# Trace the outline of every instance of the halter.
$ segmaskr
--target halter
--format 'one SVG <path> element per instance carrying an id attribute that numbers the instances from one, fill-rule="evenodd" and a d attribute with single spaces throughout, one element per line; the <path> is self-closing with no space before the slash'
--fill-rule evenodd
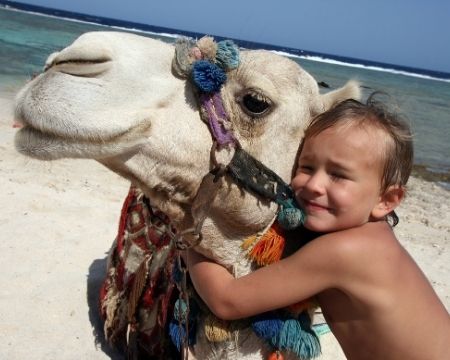
<path id="1" fill-rule="evenodd" d="M 172 65 L 174 72 L 183 78 L 189 79 L 195 86 L 202 121 L 208 125 L 213 141 L 211 152 L 212 170 L 204 176 L 198 189 L 191 210 L 195 226 L 176 235 L 175 242 L 177 248 L 182 250 L 199 244 L 202 238 L 201 231 L 205 219 L 221 185 L 218 180 L 224 176 L 229 176 L 239 187 L 248 191 L 259 197 L 278 204 L 278 213 L 276 217 L 279 225 L 286 229 L 294 229 L 302 224 L 305 217 L 295 201 L 292 189 L 275 173 L 243 149 L 233 130 L 233 126 L 224 107 L 220 91 L 227 78 L 227 72 L 237 69 L 240 61 L 239 50 L 231 40 L 225 40 L 217 43 L 210 37 L 205 37 L 196 42 L 189 39 L 180 39 L 175 46 L 175 55 Z M 294 317 L 282 318 L 262 318 L 252 322 L 252 327 L 257 336 L 270 342 L 277 349 L 275 355 L 281 349 L 294 351 L 299 357 L 309 359 L 320 354 L 320 344 L 317 337 L 311 329 L 310 315 L 303 310 L 298 319 Z M 175 306 L 174 315 L 179 322 L 170 329 L 171 336 L 182 350 L 182 359 L 188 358 L 188 350 L 190 331 L 190 301 L 186 285 L 187 270 L 182 264 L 178 254 L 179 268 L 182 274 L 177 284 L 179 292 L 178 306 Z M 223 149 L 234 151 L 231 160 L 227 165 L 216 160 L 218 152 Z M 185 235 L 194 236 L 194 242 L 186 242 Z M 271 260 L 271 254 L 266 254 L 268 259 L 263 258 L 259 260 Z M 251 246 L 247 240 L 242 245 Z M 276 236 L 268 241 L 274 243 Z M 251 236 L 251 244 L 255 243 Z M 277 326 L 273 326 L 274 320 Z M 269 335 L 270 339 L 265 339 Z"/>
<path id="2" fill-rule="evenodd" d="M 201 118 L 208 125 L 213 141 L 213 145 L 211 149 L 211 160 L 214 167 L 209 173 L 204 176 L 193 203 L 192 214 L 194 221 L 193 227 L 177 234 L 176 244 L 179 249 L 185 249 L 198 244 L 201 240 L 201 229 L 210 207 L 220 187 L 219 178 L 228 174 L 238 186 L 260 197 L 279 204 L 277 219 L 280 225 L 286 229 L 294 229 L 302 224 L 305 217 L 295 201 L 292 189 L 274 172 L 244 150 L 233 132 L 233 126 L 224 107 L 220 92 L 222 85 L 227 81 L 227 72 L 237 69 L 240 61 L 240 55 L 237 46 L 230 40 L 224 40 L 216 43 L 211 37 L 204 37 L 197 42 L 184 38 L 177 41 L 172 66 L 174 70 L 180 77 L 188 79 L 196 86 Z M 224 148 L 235 151 L 229 164 L 224 164 L 217 161 L 217 152 Z M 196 239 L 192 242 L 188 243 L 183 239 L 183 235 L 192 235 Z"/>

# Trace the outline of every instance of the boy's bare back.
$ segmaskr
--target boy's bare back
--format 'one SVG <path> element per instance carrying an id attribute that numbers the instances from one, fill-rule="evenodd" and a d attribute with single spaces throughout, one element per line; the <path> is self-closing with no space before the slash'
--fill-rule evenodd
<path id="1" fill-rule="evenodd" d="M 335 233 L 330 237 L 326 235 L 318 239 L 321 245 L 315 240 L 309 244 L 314 249 L 315 245 L 326 246 L 330 255 L 329 261 L 335 261 L 331 275 L 338 281 L 336 288 L 326 290 L 318 294 L 317 298 L 328 322 L 346 355 L 350 359 L 430 359 L 445 359 L 448 355 L 448 343 L 450 339 L 450 320 L 449 315 L 420 269 L 397 240 L 386 221 L 368 223 L 359 227 Z M 323 251 L 315 254 L 323 258 Z"/>

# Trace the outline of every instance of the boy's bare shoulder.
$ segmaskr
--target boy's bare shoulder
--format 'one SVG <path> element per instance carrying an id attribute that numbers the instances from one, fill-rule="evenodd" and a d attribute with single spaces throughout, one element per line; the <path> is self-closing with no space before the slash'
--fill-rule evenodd
<path id="1" fill-rule="evenodd" d="M 361 270 L 358 268 L 367 268 L 367 263 L 373 263 L 376 258 L 378 264 L 386 262 L 389 264 L 392 261 L 405 256 L 405 251 L 396 238 L 389 224 L 383 221 L 371 222 L 358 227 L 326 234 L 319 237 L 313 241 L 317 247 L 323 249 L 322 253 L 327 254 L 326 257 L 335 262 L 342 270 L 346 269 L 351 272 Z"/>
<path id="2" fill-rule="evenodd" d="M 320 237 L 326 242 L 333 243 L 333 247 L 340 251 L 353 253 L 352 252 L 366 251 L 370 249 L 374 249 L 380 247 L 386 249 L 386 247 L 398 247 L 399 243 L 391 227 L 384 221 L 379 221 L 377 222 L 369 222 L 361 226 L 326 234 Z"/>

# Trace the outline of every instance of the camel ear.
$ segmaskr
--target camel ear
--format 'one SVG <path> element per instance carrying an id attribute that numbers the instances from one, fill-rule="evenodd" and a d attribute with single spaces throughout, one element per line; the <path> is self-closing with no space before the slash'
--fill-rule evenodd
<path id="1" fill-rule="evenodd" d="M 313 108 L 313 115 L 315 115 L 325 111 L 329 109 L 336 104 L 344 100 L 351 99 L 359 100 L 361 97 L 361 92 L 360 87 L 358 82 L 352 80 L 349 81 L 341 88 L 334 90 L 322 95 L 319 95 L 318 101 Z"/>

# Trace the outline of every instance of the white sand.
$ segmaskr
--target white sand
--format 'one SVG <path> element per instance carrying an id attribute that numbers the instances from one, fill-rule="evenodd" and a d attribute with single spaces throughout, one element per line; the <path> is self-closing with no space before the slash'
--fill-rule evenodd
<path id="1" fill-rule="evenodd" d="M 129 183 L 93 161 L 79 160 L 64 160 L 52 162 L 40 162 L 23 157 L 14 150 L 13 139 L 16 130 L 12 128 L 12 101 L 5 96 L 0 99 L 0 179 L 2 209 L 0 219 L 0 359 L 99 359 L 118 358 L 97 344 L 95 334 L 98 327 L 97 306 L 98 285 L 104 275 L 105 257 L 115 236 L 121 206 L 128 190 Z M 450 307 L 450 210 L 450 192 L 430 183 L 412 178 L 409 197 L 399 211 L 400 221 L 396 231 L 401 241 L 426 274 L 449 311 Z"/>

